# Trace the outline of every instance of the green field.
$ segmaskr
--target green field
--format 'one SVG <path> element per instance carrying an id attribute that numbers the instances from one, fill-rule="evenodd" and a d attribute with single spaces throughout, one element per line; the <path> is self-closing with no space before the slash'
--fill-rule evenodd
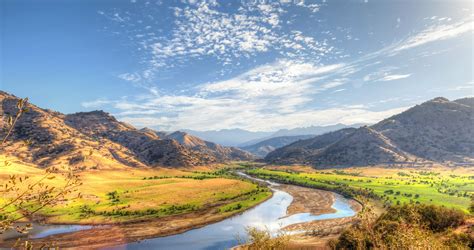
<path id="1" fill-rule="evenodd" d="M 335 191 L 348 196 L 356 197 L 360 195 L 380 200 L 387 205 L 414 203 L 432 204 L 461 209 L 467 211 L 474 193 L 474 177 L 470 170 L 463 169 L 459 170 L 440 168 L 426 169 L 422 170 L 410 169 L 358 168 L 354 168 L 346 170 L 336 170 L 336 169 L 320 171 L 310 170 L 295 171 L 290 167 L 277 168 L 261 168 L 248 170 L 247 173 L 260 178 L 275 180 L 279 182 L 288 183 Z"/>
<path id="2" fill-rule="evenodd" d="M 262 201 L 271 196 L 270 190 L 239 178 L 222 168 L 212 169 L 172 169 L 168 168 L 150 169 L 138 169 L 128 168 L 120 170 L 91 170 L 80 172 L 80 178 L 83 184 L 78 188 L 82 195 L 80 199 L 71 199 L 60 203 L 55 206 L 49 206 L 42 209 L 36 214 L 44 217 L 48 223 L 80 223 L 89 224 L 112 223 L 161 217 L 198 211 L 209 208 L 224 215 L 228 215 L 242 211 Z M 18 162 L 13 159 L 8 166 L 3 166 L 0 175 L 0 180 L 7 180 L 11 174 L 30 177 L 19 186 L 25 188 L 29 183 L 33 183 L 43 175 L 43 171 L 35 167 Z M 56 178 L 44 180 L 45 185 L 60 186 L 64 183 L 64 179 L 58 174 Z M 4 204 L 12 198 L 3 195 L 0 199 L 0 205 Z M 35 206 L 31 203 L 31 207 L 23 206 L 29 210 L 34 210 Z M 6 161 L 6 157 L 1 157 L 2 162 Z M 15 208 L 9 207 L 9 211 Z M 20 210 L 16 216 L 20 216 Z"/>

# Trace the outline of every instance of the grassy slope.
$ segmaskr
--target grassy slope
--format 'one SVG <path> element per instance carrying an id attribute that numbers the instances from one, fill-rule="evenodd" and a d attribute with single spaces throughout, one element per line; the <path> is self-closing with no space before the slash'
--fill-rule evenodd
<path id="1" fill-rule="evenodd" d="M 51 223 L 108 223 L 119 222 L 184 213 L 202 209 L 213 204 L 220 203 L 221 207 L 216 208 L 216 212 L 231 214 L 241 211 L 262 201 L 270 196 L 271 192 L 252 183 L 235 179 L 223 178 L 219 175 L 210 176 L 200 173 L 189 171 L 173 169 L 149 169 L 145 170 L 133 169 L 124 169 L 120 170 L 91 170 L 80 174 L 83 184 L 80 188 L 83 198 L 61 204 L 41 210 L 41 214 L 48 218 L 47 221 Z M 0 180 L 5 180 L 11 174 L 22 176 L 26 175 L 30 176 L 29 183 L 42 175 L 43 171 L 10 158 L 0 157 Z M 46 181 L 51 185 L 60 185 L 64 180 L 60 177 Z M 84 213 L 84 204 L 95 213 Z M 154 210 L 153 214 L 142 214 L 148 209 Z M 132 214 L 116 213 L 113 211 L 128 211 Z M 202 179 L 192 179 L 199 176 L 212 177 Z M 109 193 L 115 192 L 115 201 Z M 4 202 L 6 197 L 0 198 L 0 204 Z M 7 167 L 5 161 L 10 161 Z M 155 176 L 159 178 L 148 179 Z"/>
<path id="2" fill-rule="evenodd" d="M 324 186 L 330 189 L 334 188 L 336 184 L 346 184 L 351 188 L 371 190 L 383 199 L 395 205 L 399 200 L 402 205 L 404 203 L 417 202 L 429 204 L 442 205 L 448 207 L 458 208 L 466 211 L 470 203 L 470 196 L 474 194 L 474 187 L 473 170 L 467 169 L 456 169 L 438 168 L 419 170 L 421 169 L 396 169 L 374 168 L 356 168 L 344 170 L 331 170 L 317 171 L 304 168 L 298 169 L 302 172 L 288 171 L 292 168 L 257 169 L 249 171 L 251 174 L 263 177 L 278 178 L 302 184 L 306 183 Z M 414 198 L 417 193 L 419 198 Z M 399 196 L 395 193 L 399 191 Z"/>

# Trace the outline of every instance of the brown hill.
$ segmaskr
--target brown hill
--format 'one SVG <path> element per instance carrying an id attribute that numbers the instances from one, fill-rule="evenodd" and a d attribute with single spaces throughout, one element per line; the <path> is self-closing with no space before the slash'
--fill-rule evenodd
<path id="1" fill-rule="evenodd" d="M 14 155 L 27 162 L 31 162 L 43 166 L 55 165 L 58 166 L 69 166 L 69 165 L 93 168 L 97 167 L 106 168 L 110 168 L 121 167 L 126 165 L 133 166 L 144 166 L 141 162 L 136 159 L 131 151 L 109 140 L 89 137 L 66 124 L 64 115 L 60 113 L 42 109 L 32 104 L 27 104 L 28 111 L 19 119 L 9 139 L 2 149 L 2 153 Z M 0 114 L 2 118 L 16 115 L 17 111 L 16 105 L 19 98 L 4 92 L 0 92 Z M 2 122 L 0 126 L 2 129 L 2 139 L 5 134 L 6 123 Z"/>
<path id="2" fill-rule="evenodd" d="M 165 136 L 168 138 L 178 141 L 181 145 L 199 152 L 211 155 L 221 161 L 225 161 L 238 159 L 243 160 L 251 160 L 255 158 L 255 156 L 247 152 L 237 148 L 233 147 L 225 147 L 215 143 L 203 140 L 195 136 L 193 136 L 185 132 L 177 131 Z"/>
<path id="3" fill-rule="evenodd" d="M 450 101 L 444 98 L 437 98 L 411 108 L 404 112 L 384 120 L 370 127 L 362 127 L 340 138 L 331 136 L 335 133 L 342 134 L 342 130 L 295 143 L 279 149 L 271 153 L 265 158 L 266 162 L 284 164 L 294 163 L 299 164 L 308 164 L 316 166 L 349 166 L 400 163 L 421 161 L 462 163 L 474 164 L 474 110 L 472 105 L 474 98 L 466 98 L 454 101 Z M 335 140 L 327 140 L 331 137 Z"/>
<path id="4" fill-rule="evenodd" d="M 229 154 L 227 158 L 208 153 L 214 150 L 196 150 L 181 144 L 176 140 L 166 137 L 166 134 L 149 129 L 143 129 L 139 130 L 128 124 L 119 121 L 109 114 L 102 111 L 83 112 L 67 115 L 43 109 L 31 104 L 27 104 L 29 111 L 24 114 L 17 123 L 9 140 L 2 153 L 14 155 L 25 161 L 34 163 L 41 166 L 56 165 L 76 165 L 86 168 L 111 168 L 129 166 L 141 167 L 150 166 L 191 166 L 222 162 L 226 160 L 247 160 L 248 155 Z M 16 105 L 18 98 L 5 92 L 0 92 L 0 114 L 4 118 L 17 112 Z M 2 123 L 1 127 L 3 132 L 6 124 Z"/>

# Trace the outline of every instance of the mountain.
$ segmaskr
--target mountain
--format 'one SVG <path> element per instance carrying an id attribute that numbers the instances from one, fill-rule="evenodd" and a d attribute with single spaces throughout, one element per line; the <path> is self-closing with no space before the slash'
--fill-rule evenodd
<path id="1" fill-rule="evenodd" d="M 351 125 L 337 124 L 336 125 L 322 126 L 313 126 L 301 128 L 287 129 L 282 129 L 275 132 L 266 132 L 260 131 L 254 132 L 241 129 L 226 129 L 211 131 L 199 131 L 186 129 L 181 131 L 186 132 L 194 136 L 226 146 L 237 146 L 242 148 L 256 144 L 265 140 L 277 137 L 288 136 L 317 135 L 336 130 L 349 127 L 359 127 L 366 124 L 355 124 Z"/>
<path id="2" fill-rule="evenodd" d="M 127 166 L 141 167 L 152 166 L 191 166 L 222 162 L 226 160 L 248 160 L 253 158 L 248 153 L 210 143 L 204 145 L 198 150 L 190 146 L 182 144 L 164 133 L 148 129 L 139 130 L 128 124 L 119 121 L 109 114 L 102 111 L 83 112 L 66 115 L 49 110 L 42 109 L 32 104 L 27 104 L 28 111 L 18 121 L 6 145 L 2 148 L 3 152 L 16 156 L 23 160 L 40 166 L 61 165 L 74 165 L 83 168 L 113 168 Z M 18 98 L 5 92 L 0 92 L 0 114 L 2 118 L 16 115 L 17 111 L 16 105 Z M 2 136 L 5 135 L 6 123 L 1 123 Z M 209 145 L 214 148 L 205 149 L 205 145 Z"/>
<path id="3" fill-rule="evenodd" d="M 222 145 L 229 146 L 237 146 L 248 141 L 262 138 L 270 135 L 274 132 L 254 132 L 241 129 L 221 129 L 223 130 L 209 131 L 182 130 L 185 132 L 203 139 L 207 141 L 211 141 Z"/>
<path id="4" fill-rule="evenodd" d="M 236 160 L 236 159 L 245 160 L 251 160 L 255 158 L 255 156 L 245 151 L 238 148 L 232 147 L 225 147 L 215 143 L 203 140 L 195 136 L 193 136 L 185 132 L 177 131 L 165 136 L 167 138 L 172 139 L 178 141 L 182 145 L 189 148 L 199 152 L 207 154 L 212 155 L 216 158 L 221 161 Z"/>
<path id="5" fill-rule="evenodd" d="M 361 124 L 363 123 L 357 124 L 347 125 L 339 123 L 338 124 L 325 126 L 314 126 L 298 128 L 290 129 L 283 129 L 279 130 L 273 134 L 272 135 L 271 137 L 289 136 L 304 135 L 318 135 L 334 131 L 345 128 L 353 127 L 357 128 L 368 124 Z"/>
<path id="6" fill-rule="evenodd" d="M 276 149 L 287 145 L 299 140 L 308 139 L 318 135 L 345 128 L 360 127 L 364 124 L 343 125 L 345 124 L 334 124 L 336 125 L 322 126 L 312 126 L 303 128 L 285 129 L 280 130 L 271 135 L 271 136 L 250 141 L 240 145 L 240 149 L 241 148 L 263 158 L 269 153 Z"/>
<path id="7" fill-rule="evenodd" d="M 252 153 L 257 156 L 263 158 L 269 153 L 273 151 L 277 148 L 279 148 L 287 145 L 299 140 L 307 139 L 315 136 L 313 135 L 300 135 L 296 136 L 284 136 L 276 137 L 264 140 L 252 145 L 241 147 L 242 149 Z"/>
<path id="8" fill-rule="evenodd" d="M 418 105 L 369 127 L 365 126 L 355 130 L 341 130 L 315 137 L 310 139 L 299 141 L 269 153 L 265 159 L 268 163 L 287 164 L 306 164 L 319 167 L 338 166 L 355 166 L 427 161 L 436 162 L 449 162 L 474 164 L 474 98 L 465 98 L 453 101 L 439 97 Z"/>

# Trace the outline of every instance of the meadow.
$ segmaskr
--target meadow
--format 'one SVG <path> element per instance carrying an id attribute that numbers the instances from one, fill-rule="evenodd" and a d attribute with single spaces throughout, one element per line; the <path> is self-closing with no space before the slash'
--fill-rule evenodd
<path id="1" fill-rule="evenodd" d="M 84 171 L 79 174 L 82 185 L 77 189 L 82 194 L 80 198 L 66 200 L 59 204 L 41 209 L 35 216 L 43 219 L 48 223 L 98 224 L 124 222 L 162 217 L 209 209 L 226 216 L 242 211 L 261 202 L 271 196 L 271 192 L 266 188 L 239 178 L 219 169 L 208 168 L 184 169 L 159 168 L 154 169 L 129 169 L 101 170 L 90 170 Z M 2 156 L 0 160 L 1 169 L 0 180 L 5 180 L 14 174 L 19 177 L 24 176 L 30 176 L 22 185 L 24 187 L 40 178 L 45 172 L 33 166 Z M 63 185 L 64 179 L 59 175 L 53 175 L 54 178 L 44 180 L 45 185 L 58 186 Z M 2 196 L 0 200 L 0 205 L 5 204 L 9 198 Z"/>
<path id="2" fill-rule="evenodd" d="M 387 168 L 373 167 L 342 169 L 335 169 L 317 170 L 306 167 L 269 167 L 247 170 L 248 174 L 261 178 L 270 179 L 281 182 L 335 191 L 350 197 L 363 196 L 381 201 L 385 205 L 398 205 L 418 203 L 425 204 L 431 204 L 460 209 L 467 212 L 474 192 L 474 172 L 468 168 L 448 168 L 444 167 L 420 169 L 408 168 Z"/>

